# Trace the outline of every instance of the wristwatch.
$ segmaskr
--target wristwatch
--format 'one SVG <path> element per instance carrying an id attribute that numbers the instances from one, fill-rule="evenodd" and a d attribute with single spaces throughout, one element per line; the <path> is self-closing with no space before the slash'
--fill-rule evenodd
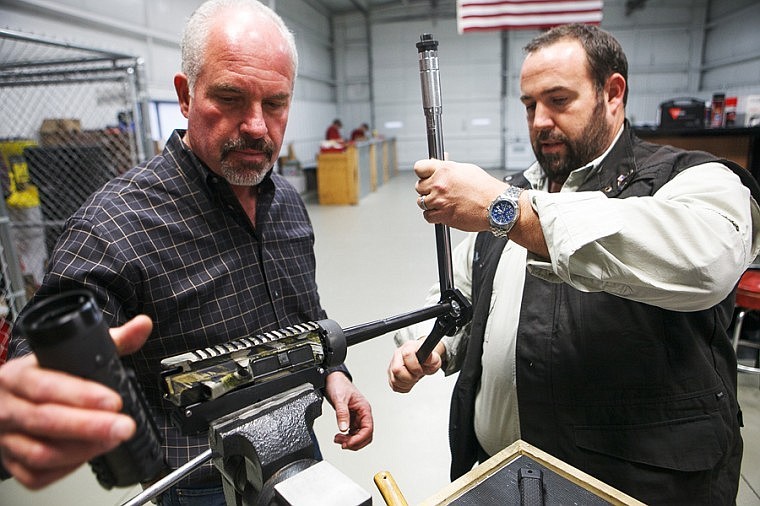
<path id="1" fill-rule="evenodd" d="M 520 195 L 524 189 L 514 186 L 509 186 L 505 191 L 493 200 L 488 209 L 488 215 L 491 233 L 497 237 L 506 237 L 517 221 L 520 213 L 518 201 Z"/>

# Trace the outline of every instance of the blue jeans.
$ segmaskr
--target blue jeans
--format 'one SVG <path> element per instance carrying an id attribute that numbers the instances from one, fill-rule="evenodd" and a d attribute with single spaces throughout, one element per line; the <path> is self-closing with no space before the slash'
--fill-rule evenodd
<path id="1" fill-rule="evenodd" d="M 181 487 L 173 487 L 161 495 L 158 500 L 159 506 L 226 506 L 226 502 L 222 486 L 216 487 L 205 487 L 201 488 Z"/>

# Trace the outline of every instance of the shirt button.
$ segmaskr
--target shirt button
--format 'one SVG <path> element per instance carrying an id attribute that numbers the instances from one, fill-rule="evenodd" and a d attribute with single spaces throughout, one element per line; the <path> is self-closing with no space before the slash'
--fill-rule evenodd
<path id="1" fill-rule="evenodd" d="M 280 296 L 279 291 L 275 290 L 274 292 L 274 296 L 277 297 L 279 297 Z"/>

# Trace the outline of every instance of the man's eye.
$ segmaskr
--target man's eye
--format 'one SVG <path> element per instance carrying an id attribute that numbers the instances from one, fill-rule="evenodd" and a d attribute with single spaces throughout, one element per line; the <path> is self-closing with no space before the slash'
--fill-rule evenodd
<path id="1" fill-rule="evenodd" d="M 227 104 L 231 104 L 236 102 L 240 99 L 236 96 L 226 95 L 220 95 L 216 98 L 219 102 Z"/>
<path id="2" fill-rule="evenodd" d="M 562 106 L 566 104 L 567 104 L 568 100 L 567 97 L 554 97 L 552 100 L 553 104 L 558 106 Z"/>

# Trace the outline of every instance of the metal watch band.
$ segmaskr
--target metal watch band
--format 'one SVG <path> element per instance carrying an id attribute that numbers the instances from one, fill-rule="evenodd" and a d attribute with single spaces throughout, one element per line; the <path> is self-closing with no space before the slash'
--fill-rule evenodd
<path id="1" fill-rule="evenodd" d="M 504 197 L 514 201 L 516 206 L 518 206 L 517 202 L 521 193 L 525 190 L 520 187 L 510 185 L 499 197 Z M 496 237 L 503 238 L 507 238 L 509 233 L 514 225 L 514 221 L 511 226 L 507 228 L 503 228 L 491 225 L 490 228 L 490 232 Z M 517 207 L 517 218 L 519 218 L 519 207 Z"/>

